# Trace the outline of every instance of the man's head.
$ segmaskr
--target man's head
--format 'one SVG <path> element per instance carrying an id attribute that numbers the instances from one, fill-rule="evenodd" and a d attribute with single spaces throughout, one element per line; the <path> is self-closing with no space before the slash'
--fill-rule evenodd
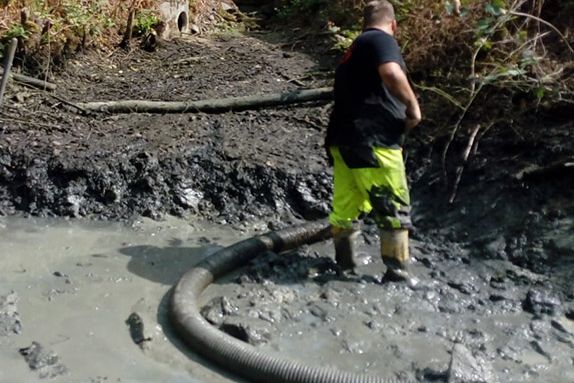
<path id="1" fill-rule="evenodd" d="M 397 27 L 393 5 L 388 0 L 369 0 L 365 6 L 363 15 L 364 19 L 364 28 L 377 28 L 382 29 L 389 33 L 394 34 Z"/>

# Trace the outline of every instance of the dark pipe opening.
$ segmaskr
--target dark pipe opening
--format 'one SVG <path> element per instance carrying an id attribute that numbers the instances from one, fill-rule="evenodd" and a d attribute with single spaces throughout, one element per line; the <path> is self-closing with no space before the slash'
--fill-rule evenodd
<path id="1" fill-rule="evenodd" d="M 186 12 L 181 12 L 178 17 L 178 21 L 177 22 L 179 31 L 182 32 L 184 32 L 187 28 L 188 22 L 188 18 Z"/>

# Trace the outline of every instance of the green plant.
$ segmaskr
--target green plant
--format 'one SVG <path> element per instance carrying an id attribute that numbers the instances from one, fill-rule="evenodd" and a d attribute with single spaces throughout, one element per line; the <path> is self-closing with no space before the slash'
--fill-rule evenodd
<path id="1" fill-rule="evenodd" d="M 144 35 L 151 31 L 154 27 L 158 25 L 161 21 L 155 12 L 151 10 L 142 10 L 137 13 L 136 18 L 134 24 L 134 28 L 137 34 Z"/>
<path id="2" fill-rule="evenodd" d="M 27 39 L 29 35 L 28 31 L 26 30 L 25 26 L 24 26 L 20 24 L 13 24 L 8 30 L 3 37 L 7 40 L 14 38 L 23 39 Z"/>

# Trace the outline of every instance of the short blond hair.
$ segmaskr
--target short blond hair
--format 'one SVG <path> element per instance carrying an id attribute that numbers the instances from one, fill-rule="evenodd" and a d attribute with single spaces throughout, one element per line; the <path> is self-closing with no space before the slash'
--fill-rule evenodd
<path id="1" fill-rule="evenodd" d="M 395 18 L 395 14 L 393 6 L 389 1 L 385 0 L 369 0 L 365 6 L 363 14 L 364 22 L 364 26 L 374 25 L 378 24 L 392 22 Z"/>

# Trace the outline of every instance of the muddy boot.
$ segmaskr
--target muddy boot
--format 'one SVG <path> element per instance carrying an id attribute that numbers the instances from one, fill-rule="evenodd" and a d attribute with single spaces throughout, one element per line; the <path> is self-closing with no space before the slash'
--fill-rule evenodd
<path id="1" fill-rule="evenodd" d="M 382 281 L 405 282 L 411 287 L 415 287 L 419 281 L 413 275 L 409 265 L 410 260 L 408 244 L 408 230 L 400 229 L 402 230 L 381 230 L 380 234 L 381 240 L 381 254 L 383 262 L 387 266 L 387 270 Z"/>
<path id="2" fill-rule="evenodd" d="M 337 264 L 341 269 L 342 271 L 354 269 L 356 267 L 354 243 L 359 233 L 359 231 L 352 229 L 345 229 L 333 226 L 331 227 L 335 249 L 335 259 Z"/>

